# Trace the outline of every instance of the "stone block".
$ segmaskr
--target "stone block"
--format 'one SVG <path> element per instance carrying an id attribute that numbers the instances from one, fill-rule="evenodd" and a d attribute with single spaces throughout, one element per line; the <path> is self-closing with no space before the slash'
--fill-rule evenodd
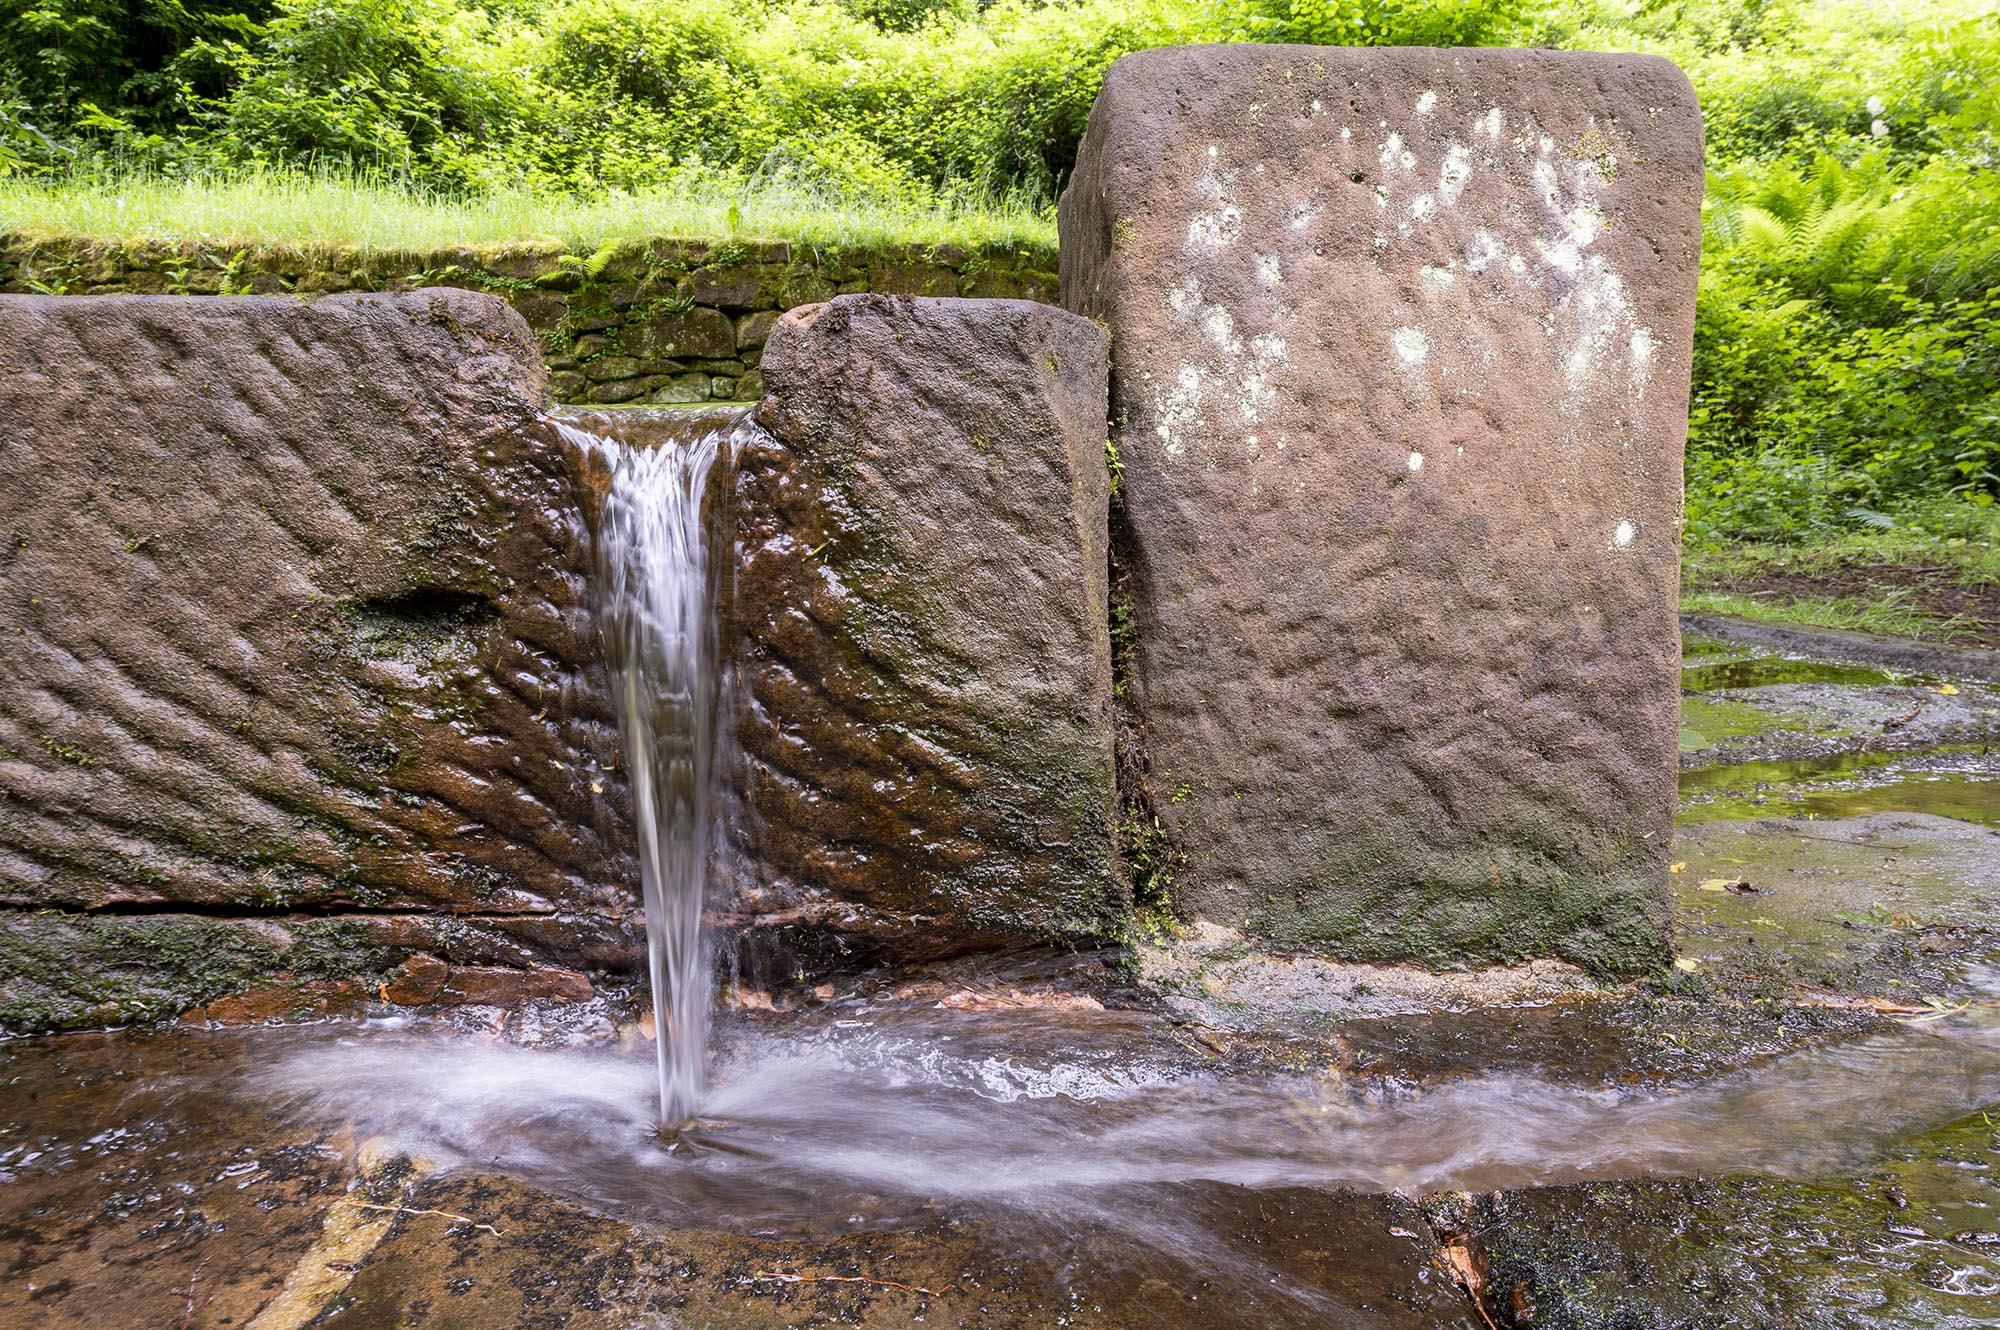
<path id="1" fill-rule="evenodd" d="M 1112 416 L 1125 477 L 1117 556 L 1131 611 L 1130 691 L 1148 801 L 1169 834 L 1173 901 L 1181 911 L 1293 945 L 1359 957 L 1466 961 L 1555 954 L 1606 970 L 1654 964 L 1665 948 L 1667 852 L 1675 801 L 1678 526 L 1702 187 L 1701 116 L 1681 71 L 1655 57 L 1519 51 L 1243 46 L 1147 50 L 1116 62 L 1096 103 L 1060 210 L 1062 302 L 1113 331 Z"/>
<path id="2" fill-rule="evenodd" d="M 734 352 L 734 327 L 726 315 L 716 309 L 698 306 L 681 312 L 664 314 L 649 322 L 627 324 L 621 335 L 625 345 L 640 356 L 651 358 L 727 357 Z"/>
<path id="3" fill-rule="evenodd" d="M 641 372 L 641 362 L 634 357 L 621 355 L 601 355 L 582 362 L 582 371 L 587 379 L 600 384 L 616 380 L 632 378 Z M 580 343 L 577 349 L 580 355 L 587 355 Z"/>
<path id="4" fill-rule="evenodd" d="M 1112 854 L 1114 791 L 1106 589 L 1105 337 L 1093 324 L 1044 305 L 860 295 L 787 313 L 767 344 L 760 426 L 737 453 L 735 541 L 742 552 L 724 644 L 740 681 L 747 915 L 797 921 L 846 959 L 932 957 L 1009 942 L 1099 939 L 1121 931 L 1125 901 Z"/>
<path id="5" fill-rule="evenodd" d="M 949 268 L 930 263 L 916 262 L 899 263 L 888 262 L 871 265 L 867 275 L 868 288 L 875 293 L 932 296 L 956 296 L 959 291 L 959 275 Z"/>
<path id="6" fill-rule="evenodd" d="M 683 373 L 669 376 L 655 386 L 649 400 L 661 404 L 686 404 L 709 400 L 711 377 L 701 373 Z"/>
<path id="7" fill-rule="evenodd" d="M 738 320 L 736 326 L 736 345 L 739 350 L 762 347 L 779 315 L 777 311 L 763 310 L 745 315 Z"/>
<path id="8" fill-rule="evenodd" d="M 545 387 L 533 336 L 503 301 L 451 289 L 405 295 L 322 298 L 0 297 L 0 496 L 9 534 L 0 558 L 0 613 L 9 628 L 0 686 L 0 912 L 190 908 L 208 915 L 403 911 L 452 919 L 630 917 L 635 901 L 630 825 L 585 579 L 588 561 L 568 472 L 541 418 Z"/>
<path id="9" fill-rule="evenodd" d="M 727 310 L 747 310 L 771 304 L 770 291 L 784 281 L 784 269 L 740 263 L 733 265 L 715 265 L 699 268 L 690 273 L 681 288 L 683 294 L 699 305 L 718 307 Z"/>

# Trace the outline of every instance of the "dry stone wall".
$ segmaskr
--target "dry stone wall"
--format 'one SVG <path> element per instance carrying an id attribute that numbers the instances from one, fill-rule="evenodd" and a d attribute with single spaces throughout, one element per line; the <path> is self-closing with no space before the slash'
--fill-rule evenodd
<path id="1" fill-rule="evenodd" d="M 163 244 L 110 245 L 0 237 L 0 292 L 27 294 L 326 294 L 446 286 L 486 292 L 507 300 L 526 321 L 546 356 L 548 390 L 555 402 L 597 405 L 752 400 L 762 396 L 761 356 L 772 322 L 785 309 L 857 292 L 1055 301 L 1054 252 L 1033 247 L 881 246 L 839 248 L 782 242 L 645 241 L 595 253 L 495 248 L 359 253 L 338 250 L 238 249 Z"/>

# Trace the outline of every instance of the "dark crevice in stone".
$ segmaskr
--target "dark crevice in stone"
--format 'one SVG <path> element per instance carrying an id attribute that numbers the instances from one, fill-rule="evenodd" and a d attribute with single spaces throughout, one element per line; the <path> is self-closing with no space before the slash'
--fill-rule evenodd
<path id="1" fill-rule="evenodd" d="M 552 917 L 562 912 L 554 908 L 464 912 L 416 904 L 375 907 L 352 905 L 329 907 L 309 905 L 261 905 L 225 902 L 124 901 L 69 907 L 0 903 L 0 913 L 43 914 L 53 910 L 76 917 L 186 916 L 221 920 L 286 918 L 329 919 L 406 916 L 458 921 L 513 920 Z"/>
<path id="2" fill-rule="evenodd" d="M 1137 594 L 1143 575 L 1141 550 L 1114 473 L 1114 488 L 1109 501 L 1108 604 L 1113 686 L 1113 733 L 1117 804 L 1115 848 L 1119 869 L 1130 887 L 1134 915 L 1143 921 L 1150 913 L 1160 924 L 1173 914 L 1170 879 L 1180 858 L 1171 833 L 1159 817 L 1145 783 L 1148 766 L 1144 729 L 1133 694 L 1138 666 Z"/>

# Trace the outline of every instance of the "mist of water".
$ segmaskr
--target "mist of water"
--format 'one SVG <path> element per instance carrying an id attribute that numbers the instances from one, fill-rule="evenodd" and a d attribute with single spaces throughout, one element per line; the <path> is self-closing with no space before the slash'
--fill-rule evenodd
<path id="1" fill-rule="evenodd" d="M 703 1096 L 713 980 L 702 918 L 712 849 L 717 697 L 715 602 L 703 509 L 708 478 L 741 414 L 650 412 L 628 416 L 600 411 L 582 422 L 555 422 L 567 441 L 602 460 L 611 481 L 598 509 L 594 540 L 600 625 L 620 722 L 632 798 L 647 928 L 662 1125 L 671 1126 L 691 1120 Z"/>

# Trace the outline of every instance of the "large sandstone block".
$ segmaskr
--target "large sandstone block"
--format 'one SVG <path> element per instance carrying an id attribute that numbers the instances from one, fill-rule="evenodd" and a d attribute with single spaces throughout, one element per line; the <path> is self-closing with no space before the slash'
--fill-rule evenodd
<path id="1" fill-rule="evenodd" d="M 737 455 L 734 508 L 739 559 L 724 653 L 734 664 L 746 772 L 741 910 L 803 958 L 931 957 L 1009 942 L 1100 937 L 1119 929 L 1124 905 L 1111 846 L 1114 793 L 1106 591 L 1105 343 L 1097 327 L 1052 307 L 1017 301 L 845 296 L 783 315 L 769 336 L 759 430 Z"/>
<path id="2" fill-rule="evenodd" d="M 1172 897 L 1187 914 L 1248 926 L 1272 939 L 1362 956 L 1468 959 L 1554 952 L 1603 967 L 1644 964 L 1662 947 L 1677 713 L 1677 545 L 1702 177 L 1701 119 L 1685 77 L 1661 59 L 1572 53 L 1237 46 L 1143 51 L 1115 64 L 1093 111 L 1060 216 L 1063 302 L 1113 331 L 1112 407 L 1124 479 L 1118 553 L 1134 626 L 1130 685 L 1150 804 L 1174 845 Z"/>
<path id="3" fill-rule="evenodd" d="M 318 299 L 0 298 L 0 623 L 0 906 L 146 914 L 190 906 L 202 913 L 580 919 L 600 960 L 605 922 L 628 939 L 635 901 L 623 785 L 612 778 L 617 742 L 583 583 L 588 564 L 566 466 L 541 423 L 542 369 L 524 323 L 492 297 L 440 290 L 402 296 Z M 563 951 L 563 929 L 547 927 L 527 956 Z"/>

